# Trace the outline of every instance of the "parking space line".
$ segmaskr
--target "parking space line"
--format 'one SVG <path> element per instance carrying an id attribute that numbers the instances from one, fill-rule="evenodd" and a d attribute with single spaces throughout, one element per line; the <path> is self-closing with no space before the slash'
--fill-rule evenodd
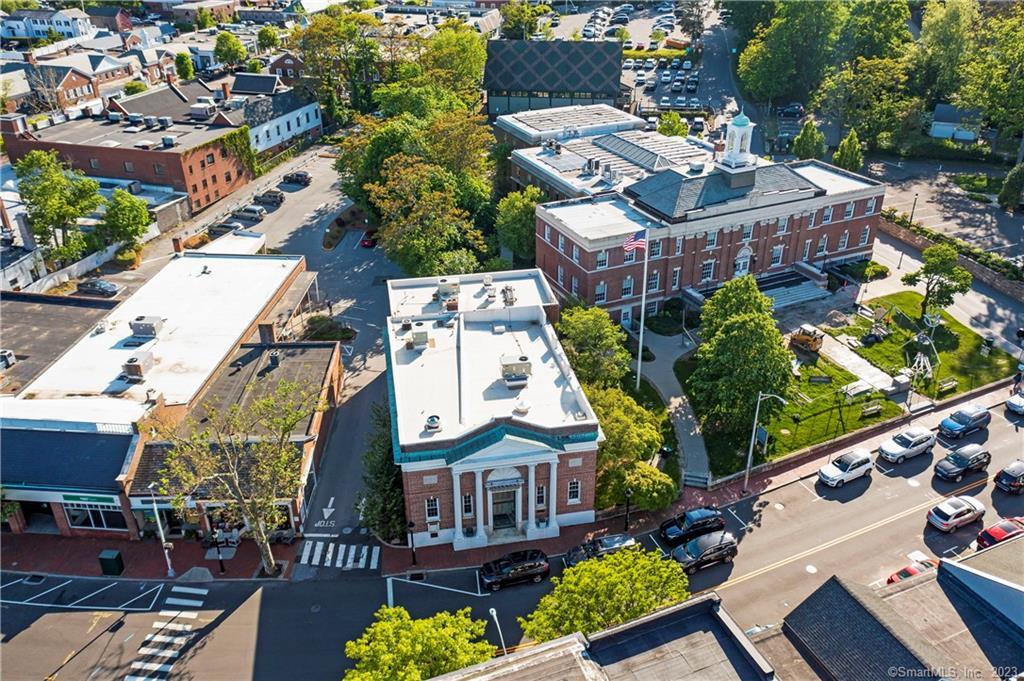
<path id="1" fill-rule="evenodd" d="M 888 474 L 894 471 L 896 469 L 894 468 L 887 469 L 882 466 L 876 462 L 874 465 L 875 468 L 880 471 L 884 474 Z"/>
<path id="2" fill-rule="evenodd" d="M 93 592 L 75 601 L 68 605 L 75 605 L 101 592 L 113 587 L 117 585 L 116 581 Z"/>
<path id="3" fill-rule="evenodd" d="M 22 602 L 27 604 L 34 600 L 55 590 L 63 587 L 72 582 L 70 579 L 58 585 L 36 595 Z"/>
<path id="4" fill-rule="evenodd" d="M 647 535 L 651 540 L 654 544 L 657 550 L 660 551 L 663 556 L 667 556 L 668 552 L 664 548 L 657 539 L 657 538 L 653 533 L 648 535 Z"/>
<path id="5" fill-rule="evenodd" d="M 731 507 L 727 509 L 740 524 L 744 529 L 747 527 L 747 523 L 742 520 L 735 512 Z"/>
<path id="6" fill-rule="evenodd" d="M 821 498 L 816 492 L 804 484 L 803 480 L 798 480 L 798 484 L 810 493 L 816 500 L 820 500 Z"/>
<path id="7" fill-rule="evenodd" d="M 477 593 L 440 585 L 433 584 L 423 581 L 414 581 L 402 578 L 395 577 L 391 578 L 395 581 L 403 582 L 419 586 L 423 586 L 477 597 L 489 597 L 491 593 Z"/>
<path id="8" fill-rule="evenodd" d="M 137 596 L 121 604 L 117 609 L 129 609 L 125 606 L 157 590 L 157 592 L 149 606 L 140 610 L 149 610 L 152 609 L 156 601 L 159 597 L 164 585 L 161 584 L 149 590 L 148 590 Z M 132 610 L 139 610 L 138 608 L 132 608 Z"/>
<path id="9" fill-rule="evenodd" d="M 0 589 L 1 591 L 4 587 L 13 585 L 23 581 L 25 579 L 23 578 L 19 578 L 19 579 L 9 582 L 5 584 L 0 584 Z"/>

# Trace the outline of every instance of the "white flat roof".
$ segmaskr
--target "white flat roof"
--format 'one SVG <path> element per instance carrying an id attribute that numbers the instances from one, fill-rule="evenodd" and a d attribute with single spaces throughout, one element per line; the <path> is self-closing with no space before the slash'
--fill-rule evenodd
<path id="1" fill-rule="evenodd" d="M 496 304 L 461 307 L 457 313 L 442 311 L 437 303 L 435 312 L 411 322 L 411 329 L 403 329 L 402 316 L 390 316 L 388 322 L 390 378 L 394 391 L 397 415 L 397 434 L 400 445 L 419 445 L 436 441 L 439 447 L 501 417 L 549 430 L 563 426 L 597 425 L 596 417 L 571 369 L 538 296 L 520 295 L 513 305 L 506 306 L 499 292 Z M 532 372 L 524 388 L 508 388 L 502 378 L 502 356 L 525 357 Z M 411 289 L 422 290 L 422 285 L 404 285 L 422 280 L 391 281 L 391 295 Z M 441 430 L 429 431 L 424 427 L 429 416 L 440 417 Z M 427 343 L 409 347 L 416 331 L 427 333 Z M 463 281 L 460 298 L 476 288 Z M 500 275 L 517 274 L 520 282 L 524 279 L 521 273 L 494 273 L 495 280 Z M 463 275 L 460 279 L 477 278 L 482 275 Z"/>
<path id="2" fill-rule="evenodd" d="M 837 169 L 833 170 L 823 164 L 791 165 L 792 170 L 806 179 L 824 189 L 829 195 L 869 188 L 875 185 L 858 179 L 842 172 Z"/>
<path id="3" fill-rule="evenodd" d="M 12 396 L 0 399 L 0 418 L 6 423 L 15 420 L 62 422 L 72 421 L 84 423 L 129 425 L 139 421 L 145 414 L 149 407 L 139 402 L 112 397 L 72 397 L 61 399 L 24 399 Z"/>
<path id="4" fill-rule="evenodd" d="M 539 306 L 555 304 L 557 300 L 539 269 L 515 270 L 486 274 L 482 273 L 392 280 L 388 282 L 389 315 L 398 319 L 426 315 L 448 314 L 449 310 L 443 310 L 435 295 L 442 280 L 459 284 L 457 311 L 477 309 L 483 310 L 504 307 L 501 291 L 505 286 L 513 286 L 517 306 Z M 494 300 L 488 300 L 484 282 L 489 276 L 497 294 Z"/>
<path id="5" fill-rule="evenodd" d="M 266 238 L 264 234 L 252 230 L 236 229 L 213 240 L 198 249 L 200 252 L 211 254 L 223 254 L 252 255 L 257 253 L 265 246 Z"/>
<path id="6" fill-rule="evenodd" d="M 64 399 L 68 398 L 104 397 L 127 403 L 145 404 L 148 389 L 163 395 L 166 404 L 188 403 L 259 316 L 302 262 L 302 256 L 248 256 L 190 252 L 175 258 L 102 320 L 105 331 L 83 337 L 20 394 L 25 402 L 60 400 L 91 410 L 94 399 Z M 152 352 L 153 364 L 140 384 L 121 381 L 122 365 L 136 353 Z M 146 316 L 160 318 L 163 324 L 155 339 L 133 337 L 129 321 Z M 83 420 L 68 414 L 65 420 Z"/>
<path id="7" fill-rule="evenodd" d="M 549 139 L 569 139 L 575 137 L 596 135 L 625 130 L 645 128 L 646 123 L 643 119 L 606 104 L 578 105 L 526 111 L 499 116 L 496 120 L 496 126 L 527 142 L 537 142 Z"/>
<path id="8" fill-rule="evenodd" d="M 592 199 L 582 199 L 538 206 L 538 211 L 553 217 L 564 231 L 594 241 L 617 236 L 625 237 L 642 229 L 649 223 L 654 227 L 660 227 L 660 223 L 636 209 L 626 200 L 616 195 L 611 197 L 600 197 Z"/>

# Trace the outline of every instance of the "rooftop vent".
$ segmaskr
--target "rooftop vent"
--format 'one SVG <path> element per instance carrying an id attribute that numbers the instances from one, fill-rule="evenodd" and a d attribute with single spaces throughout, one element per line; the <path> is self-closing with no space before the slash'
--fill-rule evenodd
<path id="1" fill-rule="evenodd" d="M 162 328 L 163 320 L 157 316 L 144 316 L 140 315 L 133 319 L 129 323 L 133 336 L 141 338 L 155 338 Z"/>
<path id="2" fill-rule="evenodd" d="M 145 127 L 150 128 L 157 126 L 157 116 L 146 115 L 143 120 Z"/>
<path id="3" fill-rule="evenodd" d="M 162 116 L 157 118 L 158 123 L 161 128 L 168 128 L 172 126 L 173 122 L 172 117 L 168 116 Z"/>
<path id="4" fill-rule="evenodd" d="M 153 354 L 151 352 L 141 351 L 132 355 L 122 366 L 123 373 L 126 379 L 130 382 L 139 382 L 143 381 L 147 372 L 152 369 L 154 362 Z"/>
<path id="5" fill-rule="evenodd" d="M 703 172 L 705 165 L 704 161 L 692 161 L 688 164 L 690 172 L 697 173 Z"/>
<path id="6" fill-rule="evenodd" d="M 531 364 L 528 357 L 524 355 L 504 355 L 500 358 L 502 378 L 507 388 L 512 389 L 520 389 L 525 388 L 532 373 Z"/>
<path id="7" fill-rule="evenodd" d="M 143 114 L 135 113 L 129 113 L 128 116 L 128 121 L 134 125 L 138 124 L 143 123 L 145 117 Z"/>
<path id="8" fill-rule="evenodd" d="M 505 285 L 502 290 L 502 296 L 505 306 L 509 307 L 515 305 L 516 301 L 515 291 L 512 285 Z"/>
<path id="9" fill-rule="evenodd" d="M 513 409 L 513 414 L 520 416 L 525 416 L 529 412 L 531 405 L 527 400 L 518 400 Z"/>
<path id="10" fill-rule="evenodd" d="M 425 430 L 433 432 L 440 431 L 442 428 L 441 417 L 438 415 L 429 415 L 426 420 L 425 425 Z"/>
<path id="11" fill-rule="evenodd" d="M 491 286 L 493 282 L 493 274 L 483 274 L 483 286 L 487 287 Z"/>
<path id="12" fill-rule="evenodd" d="M 460 285 L 458 281 L 445 278 L 441 278 L 438 282 L 438 293 L 440 298 L 445 299 L 453 297 L 458 295 L 460 290 Z"/>
<path id="13" fill-rule="evenodd" d="M 107 117 L 110 122 L 119 123 L 122 119 L 122 114 L 119 112 L 109 112 Z"/>
<path id="14" fill-rule="evenodd" d="M 268 354 L 269 363 L 270 367 L 274 368 L 280 366 L 280 354 L 278 350 L 273 350 Z"/>
<path id="15" fill-rule="evenodd" d="M 497 297 L 497 292 L 496 288 L 493 285 L 485 287 L 487 301 L 495 301 Z"/>
<path id="16" fill-rule="evenodd" d="M 401 321 L 401 329 L 404 331 L 408 331 L 412 329 L 412 322 L 410 318 L 403 318 Z"/>
<path id="17" fill-rule="evenodd" d="M 492 325 L 492 333 L 496 335 L 500 335 L 505 333 L 506 329 L 505 325 L 497 322 Z"/>
<path id="18" fill-rule="evenodd" d="M 162 145 L 163 147 L 167 148 L 174 147 L 175 143 L 176 136 L 172 135 L 167 135 L 161 137 Z"/>

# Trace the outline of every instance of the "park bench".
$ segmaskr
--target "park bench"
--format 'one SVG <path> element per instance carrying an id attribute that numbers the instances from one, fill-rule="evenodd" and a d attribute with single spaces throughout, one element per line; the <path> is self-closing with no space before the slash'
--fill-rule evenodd
<path id="1" fill-rule="evenodd" d="M 940 394 L 952 390 L 956 388 L 958 384 L 958 379 L 953 377 L 941 380 L 938 384 L 938 393 Z"/>
<path id="2" fill-rule="evenodd" d="M 878 414 L 882 411 L 882 404 L 880 400 L 874 400 L 864 404 L 861 410 L 861 417 L 865 417 Z"/>

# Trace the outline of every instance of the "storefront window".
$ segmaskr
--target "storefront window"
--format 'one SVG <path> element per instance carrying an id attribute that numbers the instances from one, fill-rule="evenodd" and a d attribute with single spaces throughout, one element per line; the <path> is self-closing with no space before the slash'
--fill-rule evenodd
<path id="1" fill-rule="evenodd" d="M 64 507 L 70 526 L 76 528 L 122 530 L 127 530 L 127 523 L 120 507 L 116 505 L 85 503 L 64 503 Z"/>

